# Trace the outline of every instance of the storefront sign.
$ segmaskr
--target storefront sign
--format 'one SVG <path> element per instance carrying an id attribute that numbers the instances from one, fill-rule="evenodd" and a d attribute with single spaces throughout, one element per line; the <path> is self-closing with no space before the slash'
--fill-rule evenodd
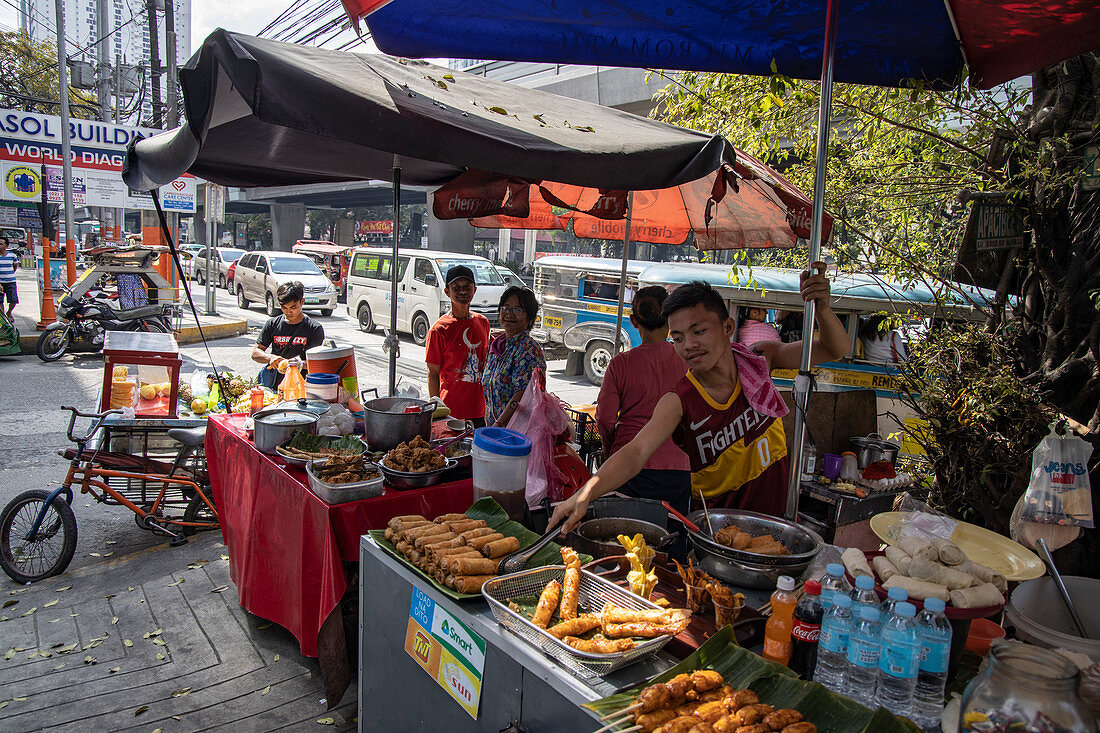
<path id="1" fill-rule="evenodd" d="M 61 203 L 63 199 L 61 122 L 59 117 L 12 110 L 0 109 L 0 173 L 4 174 L 0 187 L 0 199 L 12 201 L 40 201 L 44 186 L 50 203 Z M 120 177 L 128 143 L 160 131 L 88 120 L 71 120 L 70 130 L 73 195 L 75 205 L 151 210 L 155 207 L 149 194 L 129 190 Z M 163 209 L 192 214 L 195 210 L 195 177 L 185 174 L 159 189 Z"/>
<path id="2" fill-rule="evenodd" d="M 1008 205 L 984 203 L 979 202 L 974 205 L 978 206 L 976 236 L 976 247 L 978 251 L 984 251 L 1020 247 L 1026 244 L 1023 220 L 1016 208 Z"/>
<path id="3" fill-rule="evenodd" d="M 364 237 L 371 234 L 384 235 L 391 235 L 393 226 L 392 220 L 373 220 L 369 221 L 356 221 L 354 235 L 358 237 Z"/>
<path id="4" fill-rule="evenodd" d="M 478 715 L 486 646 L 484 640 L 438 605 L 426 594 L 414 587 L 405 644 L 405 651 L 476 720 Z"/>

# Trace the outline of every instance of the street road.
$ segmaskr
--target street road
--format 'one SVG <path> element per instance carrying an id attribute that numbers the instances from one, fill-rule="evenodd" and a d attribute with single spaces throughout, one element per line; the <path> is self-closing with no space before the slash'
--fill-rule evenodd
<path id="1" fill-rule="evenodd" d="M 60 405 L 71 405 L 88 412 L 96 408 L 102 376 L 102 358 L 97 354 L 71 354 L 52 364 L 43 363 L 33 355 L 0 357 L 0 507 L 18 494 L 33 488 L 54 489 L 64 477 L 69 463 L 55 453 L 70 446 L 65 436 L 68 413 L 60 411 Z M 100 505 L 88 496 L 77 496 L 73 504 L 79 530 L 79 541 L 70 571 L 165 542 L 162 538 L 137 527 L 132 513 L 126 508 Z M 236 372 L 253 375 L 259 367 L 249 359 L 249 351 L 267 317 L 259 305 L 243 311 L 225 290 L 217 293 L 217 310 L 222 317 L 247 320 L 251 331 L 245 336 L 182 346 L 183 374 L 209 371 L 211 362 Z M 384 395 L 388 376 L 387 355 L 382 352 L 382 333 L 363 334 L 341 304 L 332 316 L 320 319 L 328 337 L 355 346 L 360 388 L 378 387 Z M 548 363 L 547 388 L 569 404 L 594 403 L 598 390 L 583 377 L 564 377 L 564 360 Z M 402 336 L 398 366 L 399 383 L 417 387 L 426 395 L 426 369 L 423 362 L 424 349 Z M 205 302 L 203 289 L 192 284 L 195 301 L 201 310 Z"/>

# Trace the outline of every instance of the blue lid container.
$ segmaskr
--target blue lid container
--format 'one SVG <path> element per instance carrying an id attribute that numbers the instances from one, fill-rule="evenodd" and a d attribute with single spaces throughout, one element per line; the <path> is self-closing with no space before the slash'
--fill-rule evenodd
<path id="1" fill-rule="evenodd" d="M 521 433 L 504 428 L 490 427 L 475 429 L 473 443 L 480 449 L 486 452 L 504 456 L 517 457 L 530 455 L 531 449 L 531 441 Z"/>
<path id="2" fill-rule="evenodd" d="M 305 382 L 308 385 L 325 386 L 339 384 L 340 378 L 338 374 L 326 373 L 310 373 L 306 375 Z"/>

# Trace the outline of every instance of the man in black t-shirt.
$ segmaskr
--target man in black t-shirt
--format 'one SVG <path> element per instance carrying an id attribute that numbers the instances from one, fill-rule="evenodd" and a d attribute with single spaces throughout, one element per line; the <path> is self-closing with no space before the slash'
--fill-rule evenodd
<path id="1" fill-rule="evenodd" d="M 324 338 L 323 325 L 303 313 L 304 286 L 301 282 L 293 281 L 279 286 L 276 296 L 283 314 L 267 320 L 251 353 L 252 360 L 264 365 L 258 377 L 259 384 L 275 389 L 283 379 L 282 360 L 298 357 L 302 362 L 301 373 L 305 375 L 305 353 L 307 349 L 321 345 Z"/>

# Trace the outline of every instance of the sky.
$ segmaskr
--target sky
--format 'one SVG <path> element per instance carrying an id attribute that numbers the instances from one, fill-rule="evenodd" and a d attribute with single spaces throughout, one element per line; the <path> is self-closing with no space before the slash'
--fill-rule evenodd
<path id="1" fill-rule="evenodd" d="M 274 3 L 266 0 L 192 0 L 192 27 L 191 40 L 193 52 L 212 31 L 219 27 L 238 32 L 254 35 L 281 13 L 283 9 L 289 5 L 290 0 L 282 0 Z M 0 0 L 0 30 L 13 30 L 19 28 L 18 0 Z"/>

